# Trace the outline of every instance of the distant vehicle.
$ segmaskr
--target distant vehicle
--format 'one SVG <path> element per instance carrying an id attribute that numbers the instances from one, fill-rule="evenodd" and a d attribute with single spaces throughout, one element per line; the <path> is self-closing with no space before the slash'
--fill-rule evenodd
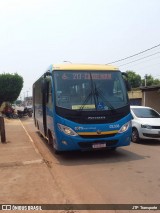
<path id="1" fill-rule="evenodd" d="M 17 110 L 18 117 L 21 118 L 25 116 L 32 117 L 33 109 L 29 107 L 24 107 L 24 109 L 22 110 Z"/>
<path id="2" fill-rule="evenodd" d="M 160 115 L 157 111 L 152 108 L 143 106 L 131 106 L 131 112 L 133 117 L 132 124 L 132 138 L 131 136 L 132 142 L 138 143 L 139 141 L 140 143 L 140 139 L 160 139 Z"/>
<path id="3" fill-rule="evenodd" d="M 13 104 L 11 105 L 14 110 L 16 108 L 16 104 Z"/>
<path id="4" fill-rule="evenodd" d="M 8 118 L 14 118 L 12 119 L 18 118 L 18 115 L 12 105 L 11 105 L 7 103 L 4 108 L 2 112 L 2 114 L 3 114 Z"/>
<path id="5" fill-rule="evenodd" d="M 28 106 L 24 106 L 29 109 L 33 109 L 33 106 L 31 105 L 26 105 Z"/>
<path id="6" fill-rule="evenodd" d="M 15 104 L 12 104 L 12 108 L 16 111 L 14 112 L 17 112 L 17 110 L 23 111 L 24 110 L 24 106 L 20 106 Z"/>
<path id="7" fill-rule="evenodd" d="M 107 149 L 115 150 L 117 147 L 130 145 L 131 135 L 131 118 L 130 107 L 127 92 L 128 85 L 123 76 L 125 73 L 120 72 L 118 68 L 110 65 L 72 64 L 63 65 L 51 65 L 47 71 L 33 84 L 33 115 L 36 126 L 44 137 L 48 139 L 49 143 L 53 145 L 55 153 L 62 151 L 75 150 L 84 150 Z"/>

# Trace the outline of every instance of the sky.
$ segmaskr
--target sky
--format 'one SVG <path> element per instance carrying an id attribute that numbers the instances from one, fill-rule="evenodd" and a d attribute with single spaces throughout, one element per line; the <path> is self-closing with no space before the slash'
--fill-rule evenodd
<path id="1" fill-rule="evenodd" d="M 24 86 L 20 96 L 24 97 L 32 94 L 32 84 L 46 71 L 50 64 L 67 63 L 63 61 L 67 61 L 74 63 L 108 64 L 127 57 L 136 54 L 153 47 L 157 47 L 131 58 L 114 63 L 113 65 L 118 66 L 120 70 L 124 72 L 128 70 L 134 71 L 143 78 L 146 74 L 150 74 L 155 78 L 160 79 L 160 46 L 158 46 L 160 43 L 160 0 L 67 0 L 0 0 L 0 73 L 17 73 L 23 77 L 24 81 Z"/>

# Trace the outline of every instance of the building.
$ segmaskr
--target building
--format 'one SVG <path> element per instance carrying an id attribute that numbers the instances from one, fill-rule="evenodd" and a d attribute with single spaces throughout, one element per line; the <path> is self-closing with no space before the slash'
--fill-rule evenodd
<path id="1" fill-rule="evenodd" d="M 32 96 L 28 96 L 30 97 L 25 97 L 24 101 L 24 105 L 27 106 L 29 106 L 33 104 Z"/>
<path id="2" fill-rule="evenodd" d="M 131 90 L 133 91 L 129 91 L 128 94 L 130 100 L 130 104 L 133 105 L 142 105 L 142 91 L 140 90 Z"/>
<path id="3" fill-rule="evenodd" d="M 160 85 L 156 85 L 158 86 L 148 86 L 142 87 L 140 88 L 142 92 L 142 105 L 144 106 L 148 106 L 153 108 L 159 112 L 160 114 Z"/>

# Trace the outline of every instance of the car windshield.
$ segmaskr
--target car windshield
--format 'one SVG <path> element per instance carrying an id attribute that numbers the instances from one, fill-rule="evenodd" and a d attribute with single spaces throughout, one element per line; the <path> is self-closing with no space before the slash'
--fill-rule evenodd
<path id="1" fill-rule="evenodd" d="M 127 92 L 120 71 L 63 71 L 54 71 L 53 75 L 55 84 L 55 92 L 56 106 L 68 109 L 77 110 L 111 110 L 120 108 L 128 104 Z"/>
<path id="2" fill-rule="evenodd" d="M 136 117 L 141 118 L 160 118 L 160 116 L 155 110 L 148 108 L 131 108 L 134 113 L 136 116 Z"/>

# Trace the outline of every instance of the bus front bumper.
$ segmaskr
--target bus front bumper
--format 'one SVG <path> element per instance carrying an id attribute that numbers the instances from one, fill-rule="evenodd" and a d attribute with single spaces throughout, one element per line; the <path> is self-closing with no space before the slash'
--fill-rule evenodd
<path id="1" fill-rule="evenodd" d="M 85 139 L 79 136 L 73 136 L 75 137 L 67 136 L 65 134 L 65 136 L 58 139 L 58 143 L 57 150 L 61 151 L 80 150 L 86 150 L 105 149 L 109 149 L 117 147 L 126 146 L 130 144 L 131 138 L 131 130 L 129 130 L 124 133 L 120 133 L 116 134 L 117 135 L 113 137 L 94 139 L 96 138 L 88 139 L 90 138 Z"/>

